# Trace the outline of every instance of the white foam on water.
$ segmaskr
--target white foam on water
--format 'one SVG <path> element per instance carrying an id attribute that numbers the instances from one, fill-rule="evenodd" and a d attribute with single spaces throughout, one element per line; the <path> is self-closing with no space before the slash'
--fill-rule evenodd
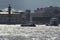
<path id="1" fill-rule="evenodd" d="M 3 24 L 1 25 L 0 23 L 0 36 L 4 36 L 3 35 L 7 36 L 8 35 L 17 36 L 21 35 L 19 36 L 23 36 L 27 37 L 32 36 L 33 38 L 35 37 L 39 39 L 42 38 L 40 39 L 44 38 L 46 40 L 54 40 L 59 37 L 60 37 L 60 25 L 58 26 L 52 26 L 40 25 L 36 25 L 36 27 L 21 27 L 21 25 L 20 24 L 16 25 L 7 25 Z M 36 39 L 32 39 L 34 40 Z"/>

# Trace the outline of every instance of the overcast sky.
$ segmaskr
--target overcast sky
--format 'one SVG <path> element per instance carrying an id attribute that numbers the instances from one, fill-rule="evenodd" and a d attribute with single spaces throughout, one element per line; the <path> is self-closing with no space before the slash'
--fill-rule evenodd
<path id="1" fill-rule="evenodd" d="M 60 8 L 60 0 L 0 0 L 0 9 L 7 8 L 9 3 L 10 5 L 11 3 L 12 8 L 18 9 L 20 10 L 23 9 L 21 10 L 29 9 L 33 10 L 37 8 L 45 7 L 50 6 L 59 6 Z"/>

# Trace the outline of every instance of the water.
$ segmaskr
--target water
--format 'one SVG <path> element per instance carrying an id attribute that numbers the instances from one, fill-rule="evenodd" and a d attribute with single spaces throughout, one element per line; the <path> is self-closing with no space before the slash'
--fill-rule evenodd
<path id="1" fill-rule="evenodd" d="M 36 27 L 22 27 L 19 25 L 6 25 L 2 24 L 4 25 L 0 25 L 0 40 L 60 40 L 60 25 L 58 26 L 50 26 L 40 25 L 36 25 Z"/>

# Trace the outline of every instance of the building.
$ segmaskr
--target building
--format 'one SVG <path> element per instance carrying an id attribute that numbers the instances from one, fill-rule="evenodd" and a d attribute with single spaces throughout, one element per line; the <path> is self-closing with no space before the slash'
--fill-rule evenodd
<path id="1" fill-rule="evenodd" d="M 51 7 L 40 8 L 42 9 L 38 8 L 36 8 L 38 9 L 33 12 L 35 13 L 31 13 L 32 18 L 33 22 L 33 23 L 40 24 L 45 24 L 49 23 L 51 18 L 55 17 L 59 18 L 60 21 L 60 7 L 55 7 L 49 6 Z M 58 24 L 60 22 L 59 20 Z"/>
<path id="2" fill-rule="evenodd" d="M 22 24 L 22 23 L 26 23 L 27 22 L 27 23 L 29 22 L 32 21 L 32 23 L 34 23 L 34 24 L 46 24 L 50 22 L 50 20 L 52 17 L 56 17 L 59 18 L 59 20 L 60 20 L 60 8 L 59 7 L 52 7 L 50 6 L 50 7 L 46 7 L 46 8 L 37 8 L 37 10 L 34 10 L 34 13 L 31 13 L 31 10 L 25 10 L 25 11 L 21 11 L 19 10 L 19 11 L 17 11 L 13 9 L 12 11 L 11 6 L 9 5 L 8 9 L 6 11 L 4 10 L 2 11 L 0 10 L 0 24 L 20 24 L 21 23 Z M 3 11 L 5 11 L 3 12 Z M 5 13 L 7 13 L 5 14 Z M 59 21 L 60 22 L 60 21 Z"/>

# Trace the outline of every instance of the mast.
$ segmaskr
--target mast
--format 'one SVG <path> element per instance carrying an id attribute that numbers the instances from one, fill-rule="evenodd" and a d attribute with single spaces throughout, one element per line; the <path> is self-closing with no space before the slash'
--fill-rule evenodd
<path id="1" fill-rule="evenodd" d="M 30 23 L 32 23 L 32 17 L 30 12 Z"/>
<path id="2" fill-rule="evenodd" d="M 8 22 L 10 25 L 11 21 L 11 5 L 9 3 L 8 10 Z"/>
<path id="3" fill-rule="evenodd" d="M 8 13 L 11 14 L 11 5 L 9 3 L 8 9 Z"/>

